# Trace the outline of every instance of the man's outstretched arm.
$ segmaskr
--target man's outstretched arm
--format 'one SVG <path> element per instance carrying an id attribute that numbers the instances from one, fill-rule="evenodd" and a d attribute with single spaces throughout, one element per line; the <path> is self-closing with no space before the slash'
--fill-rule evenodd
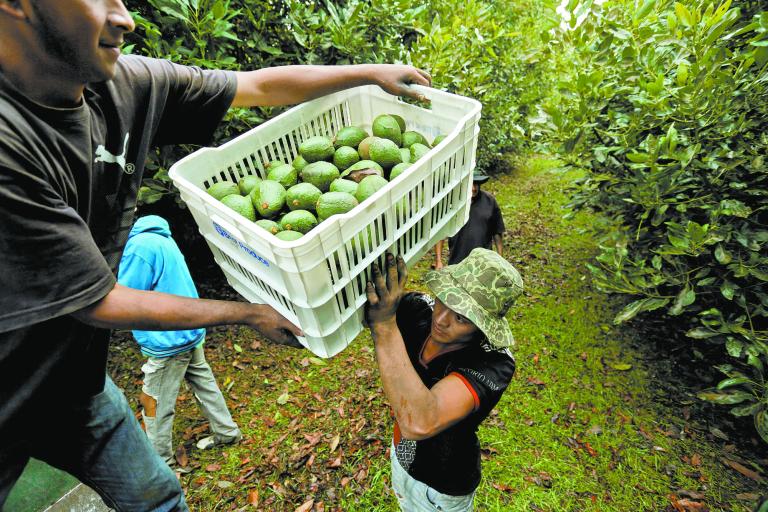
<path id="1" fill-rule="evenodd" d="M 221 325 L 247 325 L 255 329 L 273 342 L 293 346 L 301 346 L 294 337 L 302 335 L 301 331 L 271 307 L 263 304 L 255 304 L 240 302 L 189 298 L 159 292 L 137 290 L 117 284 L 105 297 L 95 303 L 72 314 L 75 318 L 84 323 L 102 328 L 144 330 L 182 330 Z"/>
<path id="2" fill-rule="evenodd" d="M 382 64 L 351 65 L 326 66 L 320 65 L 295 65 L 265 68 L 260 70 L 237 73 L 237 90 L 232 106 L 272 106 L 296 104 L 352 87 L 372 84 L 377 85 L 390 94 L 422 100 L 421 94 L 410 87 L 411 84 L 430 86 L 431 78 L 427 72 L 408 65 Z"/>

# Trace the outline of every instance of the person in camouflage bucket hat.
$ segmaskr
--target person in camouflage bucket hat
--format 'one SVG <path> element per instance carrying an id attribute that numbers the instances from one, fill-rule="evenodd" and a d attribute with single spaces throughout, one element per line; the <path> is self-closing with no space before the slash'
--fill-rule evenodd
<path id="1" fill-rule="evenodd" d="M 441 270 L 428 272 L 425 277 L 426 284 L 446 306 L 466 317 L 482 331 L 494 347 L 505 348 L 514 346 L 514 338 L 505 315 L 511 306 L 523 291 L 523 280 L 519 273 L 510 263 L 497 253 L 486 249 L 476 248 L 460 263 L 445 267 Z"/>
<path id="2" fill-rule="evenodd" d="M 456 512 L 472 512 L 474 496 L 481 479 L 481 456 L 477 429 L 498 403 L 514 375 L 516 362 L 509 348 L 513 343 L 513 337 L 505 315 L 524 288 L 519 272 L 498 253 L 477 247 L 461 262 L 426 274 L 426 282 L 435 296 L 420 292 L 406 292 L 407 268 L 402 257 L 387 255 L 386 271 L 382 272 L 375 263 L 371 270 L 371 281 L 366 284 L 367 305 L 364 318 L 371 332 L 384 392 L 392 409 L 395 422 L 390 455 L 392 489 L 402 511 L 449 510 Z"/>

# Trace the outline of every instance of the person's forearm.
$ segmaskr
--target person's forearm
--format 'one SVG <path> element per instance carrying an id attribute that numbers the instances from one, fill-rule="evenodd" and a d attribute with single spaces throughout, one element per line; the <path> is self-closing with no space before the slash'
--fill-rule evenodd
<path id="1" fill-rule="evenodd" d="M 501 235 L 494 235 L 494 241 L 497 253 L 502 256 L 503 256 L 503 240 Z"/>
<path id="2" fill-rule="evenodd" d="M 433 433 L 438 422 L 438 407 L 437 400 L 423 383 L 410 362 L 401 334 L 394 319 L 388 322 L 377 323 L 370 330 L 375 341 L 376 357 L 385 393 L 392 407 L 404 438 L 417 440 L 427 438 Z"/>
<path id="3" fill-rule="evenodd" d="M 253 314 L 257 305 L 247 303 L 189 298 L 159 292 L 135 290 L 118 284 L 114 289 L 98 302 L 73 314 L 80 321 L 97 327 L 115 329 L 152 330 L 181 330 L 222 325 L 246 323 L 246 319 Z"/>
<path id="4" fill-rule="evenodd" d="M 376 83 L 371 72 L 371 67 L 367 64 L 354 65 L 325 66 L 317 65 L 296 65 L 275 67 L 252 71 L 238 73 L 238 90 L 233 106 L 262 106 L 293 105 L 342 90 L 347 88 Z"/>

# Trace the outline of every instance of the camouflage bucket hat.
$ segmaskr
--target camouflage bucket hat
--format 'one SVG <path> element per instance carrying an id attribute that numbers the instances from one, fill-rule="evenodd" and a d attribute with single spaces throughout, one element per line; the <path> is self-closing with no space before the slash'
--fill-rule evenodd
<path id="1" fill-rule="evenodd" d="M 448 266 L 440 270 L 428 272 L 425 277 L 426 283 L 439 300 L 452 310 L 466 317 L 485 334 L 492 345 L 499 349 L 514 346 L 514 338 L 505 315 L 511 306 L 523 291 L 523 280 L 519 273 L 510 263 L 497 253 L 486 249 L 476 248 L 460 263 Z"/>

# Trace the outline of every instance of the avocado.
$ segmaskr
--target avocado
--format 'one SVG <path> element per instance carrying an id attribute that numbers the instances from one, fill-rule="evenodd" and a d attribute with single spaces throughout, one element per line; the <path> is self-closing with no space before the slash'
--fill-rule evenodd
<path id="1" fill-rule="evenodd" d="M 272 169 L 281 165 L 284 165 L 284 162 L 277 160 L 273 160 L 275 161 L 270 161 L 266 163 L 265 163 L 264 167 L 267 172 L 268 172 Z"/>
<path id="2" fill-rule="evenodd" d="M 368 169 L 375 169 L 379 171 L 383 175 L 384 170 L 382 166 L 375 162 L 371 160 L 361 160 L 354 164 L 349 167 L 342 173 L 341 177 L 348 175 L 352 172 L 359 170 Z"/>
<path id="3" fill-rule="evenodd" d="M 399 149 L 395 143 L 388 139 L 378 138 L 371 143 L 370 148 L 370 153 L 371 159 L 381 165 L 383 168 L 388 169 L 401 162 L 402 160 Z"/>
<path id="4" fill-rule="evenodd" d="M 240 191 L 241 195 L 248 195 L 255 185 L 259 183 L 262 179 L 257 176 L 253 175 L 248 175 L 238 180 L 238 187 Z"/>
<path id="5" fill-rule="evenodd" d="M 354 147 L 346 146 L 340 146 L 333 155 L 333 162 L 341 172 L 342 171 L 360 160 L 360 157 L 357 151 Z"/>
<path id="6" fill-rule="evenodd" d="M 401 148 L 400 147 L 401 158 L 402 162 L 407 163 L 411 162 L 410 161 L 410 149 L 405 147 Z"/>
<path id="7" fill-rule="evenodd" d="M 268 219 L 261 219 L 257 221 L 256 220 L 255 224 L 264 229 L 268 231 L 272 234 L 278 233 L 281 229 L 280 225 L 276 222 Z"/>
<path id="8" fill-rule="evenodd" d="M 432 147 L 435 147 L 436 146 L 446 138 L 446 135 L 440 134 L 434 138 L 432 145 Z"/>
<path id="9" fill-rule="evenodd" d="M 333 181 L 330 186 L 330 192 L 346 192 L 350 194 L 354 195 L 357 190 L 359 184 L 354 181 L 340 178 Z"/>
<path id="10" fill-rule="evenodd" d="M 404 170 L 408 168 L 412 164 L 403 162 L 403 163 L 398 164 L 393 167 L 390 172 L 389 179 L 391 181 L 401 174 Z"/>
<path id="11" fill-rule="evenodd" d="M 244 217 L 251 221 L 255 221 L 256 217 L 254 208 L 249 197 L 244 197 L 238 193 L 228 195 L 221 199 L 221 202 Z"/>
<path id="12" fill-rule="evenodd" d="M 299 153 L 307 162 L 311 163 L 319 161 L 328 160 L 333 156 L 335 150 L 331 140 L 323 136 L 315 136 L 305 140 L 299 145 Z"/>
<path id="13" fill-rule="evenodd" d="M 322 194 L 321 190 L 311 183 L 303 182 L 304 183 L 299 183 L 289 188 L 286 193 L 286 204 L 290 210 L 314 210 L 316 202 Z"/>
<path id="14" fill-rule="evenodd" d="M 407 148 L 411 146 L 416 143 L 420 143 L 428 146 L 428 143 L 424 136 L 417 132 L 413 131 L 407 131 L 403 133 L 402 143 L 402 147 Z"/>
<path id="15" fill-rule="evenodd" d="M 372 136 L 370 137 L 366 137 L 358 146 L 358 152 L 362 160 L 370 160 L 369 150 L 370 144 L 377 138 Z"/>
<path id="16" fill-rule="evenodd" d="M 355 126 L 348 126 L 342 128 L 336 135 L 333 140 L 334 147 L 337 149 L 343 146 L 349 146 L 355 148 L 359 145 L 362 140 L 368 137 L 368 133 L 362 128 Z"/>
<path id="17" fill-rule="evenodd" d="M 320 197 L 316 205 L 316 210 L 318 214 L 318 219 L 322 221 L 333 215 L 345 213 L 351 210 L 359 204 L 356 198 L 351 194 L 344 192 L 327 192 Z"/>
<path id="18" fill-rule="evenodd" d="M 267 180 L 275 181 L 284 186 L 282 187 L 288 188 L 296 184 L 298 180 L 298 171 L 290 164 L 284 164 L 271 168 L 267 176 Z"/>
<path id="19" fill-rule="evenodd" d="M 415 143 L 410 147 L 411 157 L 411 162 L 416 162 L 427 153 L 429 152 L 430 148 L 423 144 L 419 143 Z"/>
<path id="20" fill-rule="evenodd" d="M 318 225 L 317 219 L 310 211 L 299 209 L 288 213 L 280 220 L 280 226 L 283 230 L 292 231 L 297 231 L 303 234 L 305 234 Z"/>
<path id="21" fill-rule="evenodd" d="M 402 144 L 402 131 L 398 122 L 395 118 L 389 115 L 380 115 L 374 119 L 372 127 L 372 132 L 375 137 L 387 139 L 391 141 L 398 147 Z"/>
<path id="22" fill-rule="evenodd" d="M 298 155 L 292 162 L 293 167 L 298 171 L 300 171 L 309 163 L 300 155 Z"/>
<path id="23" fill-rule="evenodd" d="M 276 216 L 285 204 L 286 190 L 281 184 L 275 181 L 267 180 L 263 180 L 259 185 L 252 190 L 250 196 L 253 203 L 259 213 L 262 217 L 269 218 Z"/>
<path id="24" fill-rule="evenodd" d="M 384 177 L 373 175 L 364 178 L 359 184 L 354 197 L 361 203 L 376 192 L 388 184 L 388 182 Z"/>
<path id="25" fill-rule="evenodd" d="M 238 186 L 234 183 L 227 181 L 222 181 L 209 186 L 206 191 L 217 200 L 221 200 L 226 196 L 233 194 L 239 194 L 240 190 Z"/>
<path id="26" fill-rule="evenodd" d="M 330 183 L 335 179 L 339 178 L 340 174 L 338 168 L 330 162 L 318 161 L 307 165 L 301 172 L 302 181 L 313 184 L 314 185 L 323 192 L 327 192 L 329 189 Z"/>
<path id="27" fill-rule="evenodd" d="M 396 120 L 401 131 L 401 132 L 405 132 L 406 130 L 406 126 L 404 118 L 399 115 L 395 114 L 389 114 L 390 116 Z"/>
<path id="28" fill-rule="evenodd" d="M 288 231 L 284 230 L 275 234 L 276 237 L 284 241 L 293 241 L 299 239 L 304 235 L 302 233 L 295 231 Z"/>

